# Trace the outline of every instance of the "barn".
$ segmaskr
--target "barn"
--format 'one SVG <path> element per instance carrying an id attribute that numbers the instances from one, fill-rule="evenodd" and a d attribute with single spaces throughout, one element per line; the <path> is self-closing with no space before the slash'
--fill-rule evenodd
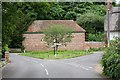
<path id="1" fill-rule="evenodd" d="M 45 35 L 43 33 L 43 29 L 46 27 L 51 24 L 59 24 L 59 25 L 61 24 L 69 27 L 73 29 L 72 37 L 73 35 L 73 37 L 71 42 L 67 43 L 67 46 L 61 45 L 59 48 L 59 50 L 84 50 L 86 49 L 85 38 L 85 30 L 75 22 L 72 20 L 34 20 L 36 21 L 32 21 L 34 22 L 29 26 L 27 30 L 23 35 L 24 38 L 25 36 L 25 38 L 22 43 L 25 48 L 26 51 L 45 51 L 54 49 L 52 47 L 48 47 L 43 40 L 43 39 Z"/>

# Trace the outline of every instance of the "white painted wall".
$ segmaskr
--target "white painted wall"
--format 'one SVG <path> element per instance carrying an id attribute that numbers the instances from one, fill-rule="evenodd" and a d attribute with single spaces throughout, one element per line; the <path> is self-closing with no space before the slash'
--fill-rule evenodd
<path id="1" fill-rule="evenodd" d="M 110 40 L 111 40 L 115 37 L 119 37 L 120 39 L 120 32 L 110 32 Z"/>

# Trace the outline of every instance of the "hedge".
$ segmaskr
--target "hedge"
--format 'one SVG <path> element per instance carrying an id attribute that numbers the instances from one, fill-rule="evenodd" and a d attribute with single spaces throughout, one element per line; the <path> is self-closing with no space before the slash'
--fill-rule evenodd
<path id="1" fill-rule="evenodd" d="M 103 73 L 114 80 L 119 80 L 120 78 L 120 38 L 115 38 L 115 39 L 111 41 L 110 46 L 111 47 L 106 48 L 106 49 L 102 58 Z"/>

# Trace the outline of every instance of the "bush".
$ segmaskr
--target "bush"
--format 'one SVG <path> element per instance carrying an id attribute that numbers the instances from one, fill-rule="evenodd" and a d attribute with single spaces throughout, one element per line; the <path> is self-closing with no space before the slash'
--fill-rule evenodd
<path id="1" fill-rule="evenodd" d="M 110 47 L 106 48 L 105 52 L 102 58 L 103 73 L 111 78 L 113 78 L 113 80 L 119 80 L 120 76 L 120 38 L 115 38 L 115 40 L 112 40 L 110 44 Z"/>
<path id="2" fill-rule="evenodd" d="M 88 39 L 88 41 L 103 41 L 103 36 L 104 34 L 100 32 L 99 32 L 95 34 L 90 33 L 87 35 Z"/>
<path id="3" fill-rule="evenodd" d="M 9 51 L 8 45 L 6 43 L 2 48 L 3 51 Z"/>

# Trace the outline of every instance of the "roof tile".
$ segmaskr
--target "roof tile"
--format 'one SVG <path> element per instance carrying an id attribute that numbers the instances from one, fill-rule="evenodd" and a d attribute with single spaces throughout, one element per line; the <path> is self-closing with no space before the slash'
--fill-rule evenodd
<path id="1" fill-rule="evenodd" d="M 35 20 L 29 27 L 27 31 L 28 32 L 42 32 L 42 29 L 46 27 L 51 24 L 58 24 L 61 25 L 59 24 L 65 25 L 72 28 L 74 32 L 85 32 L 85 30 L 72 20 Z"/>

